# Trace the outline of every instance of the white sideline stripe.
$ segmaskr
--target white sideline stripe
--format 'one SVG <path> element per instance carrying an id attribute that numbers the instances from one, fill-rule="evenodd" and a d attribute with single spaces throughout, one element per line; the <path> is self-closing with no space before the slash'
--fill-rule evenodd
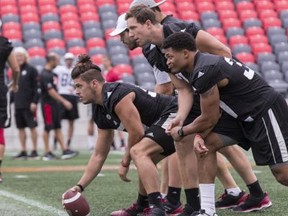
<path id="1" fill-rule="evenodd" d="M 0 191 L 0 196 L 3 196 L 14 200 L 19 201 L 28 205 L 39 208 L 40 209 L 44 210 L 53 214 L 54 215 L 63 216 L 67 216 L 67 213 L 64 212 L 64 210 L 60 210 L 51 206 L 47 205 L 37 201 L 23 197 L 7 191 L 1 190 Z"/>
<path id="2" fill-rule="evenodd" d="M 66 204 L 76 201 L 81 195 L 81 193 L 77 192 L 77 194 L 75 196 L 68 199 L 63 200 L 63 203 Z"/>

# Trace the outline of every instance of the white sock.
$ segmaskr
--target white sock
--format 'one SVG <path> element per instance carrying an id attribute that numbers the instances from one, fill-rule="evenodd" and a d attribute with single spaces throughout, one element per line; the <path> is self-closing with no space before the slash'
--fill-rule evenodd
<path id="1" fill-rule="evenodd" d="M 88 143 L 86 144 L 89 146 L 87 146 L 89 150 L 92 149 L 94 149 L 95 139 L 94 141 L 94 136 L 92 135 L 88 135 L 87 139 Z"/>
<path id="2" fill-rule="evenodd" d="M 241 189 L 238 187 L 234 188 L 232 188 L 226 189 L 227 193 L 233 196 L 239 196 L 240 192 L 241 194 Z"/>
<path id="3" fill-rule="evenodd" d="M 209 215 L 212 215 L 216 212 L 215 207 L 215 184 L 199 184 L 200 193 L 201 209 L 205 210 L 205 213 Z"/>

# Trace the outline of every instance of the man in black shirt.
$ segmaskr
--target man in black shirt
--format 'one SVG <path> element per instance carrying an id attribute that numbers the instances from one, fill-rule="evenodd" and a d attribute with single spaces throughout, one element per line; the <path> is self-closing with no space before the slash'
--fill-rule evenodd
<path id="1" fill-rule="evenodd" d="M 13 158 L 20 158 L 25 159 L 28 157 L 27 153 L 26 144 L 26 135 L 25 128 L 29 126 L 31 133 L 31 138 L 33 146 L 31 154 L 29 156 L 32 159 L 38 159 L 39 157 L 37 151 L 37 138 L 38 136 L 36 128 L 37 126 L 37 121 L 36 117 L 38 98 L 39 100 L 38 91 L 38 73 L 36 69 L 32 65 L 28 64 L 28 52 L 22 47 L 16 47 L 14 51 L 17 61 L 20 67 L 19 88 L 17 92 L 13 94 L 15 106 L 15 113 L 16 125 L 19 131 L 19 135 L 21 147 L 21 152 Z"/>
<path id="2" fill-rule="evenodd" d="M 149 215 L 166 215 L 161 203 L 161 195 L 159 189 L 156 164 L 165 157 L 175 152 L 173 139 L 165 133 L 166 126 L 174 115 L 177 108 L 177 98 L 174 96 L 160 95 L 126 83 L 105 83 L 98 66 L 92 64 L 88 56 L 82 55 L 72 72 L 76 93 L 79 97 L 81 102 L 85 104 L 94 103 L 93 118 L 98 127 L 98 137 L 95 149 L 91 157 L 85 172 L 79 181 L 77 186 L 73 187 L 73 190 L 81 191 L 84 188 L 95 178 L 100 171 L 110 149 L 111 144 L 113 140 L 113 130 L 126 130 L 128 133 L 128 147 L 122 160 L 119 172 L 121 178 L 125 181 L 129 181 L 126 177 L 131 159 L 135 162 L 140 179 L 139 192 L 137 203 L 133 209 L 130 209 L 129 215 L 136 215 L 143 212 L 144 207 L 148 207 L 147 197 L 151 208 L 148 208 Z M 149 127 L 145 132 L 143 124 Z"/>
<path id="3" fill-rule="evenodd" d="M 4 128 L 6 128 L 10 126 L 11 115 L 10 110 L 10 105 L 8 87 L 11 88 L 12 91 L 16 92 L 18 89 L 18 85 L 19 67 L 15 58 L 15 56 L 12 52 L 13 48 L 11 42 L 6 38 L 2 36 L 0 36 L 0 183 L 3 181 L 1 171 L 1 166 L 4 155 L 5 147 Z M 5 82 L 5 75 L 4 71 L 6 63 L 7 61 L 12 70 L 12 82 L 7 86 Z"/>
<path id="4" fill-rule="evenodd" d="M 126 17 L 131 38 L 135 40 L 141 46 L 145 46 L 149 43 L 155 44 L 154 49 L 148 54 L 147 58 L 150 64 L 162 71 L 169 73 L 170 71 L 166 64 L 166 59 L 161 51 L 161 47 L 164 41 L 164 39 L 175 32 L 179 32 L 184 31 L 190 34 L 195 39 L 197 48 L 201 51 L 231 57 L 230 49 L 224 45 L 215 38 L 201 29 L 193 23 L 179 22 L 181 21 L 161 25 L 157 19 L 156 14 L 150 9 L 142 5 L 131 8 L 128 12 Z M 227 157 L 233 166 L 241 176 L 249 188 L 250 193 L 257 191 L 257 196 L 262 196 L 263 192 L 248 160 L 246 156 L 239 147 L 233 146 L 228 146 L 230 147 L 221 149 L 221 153 Z M 232 194 L 225 192 L 216 203 L 216 206 L 220 208 L 227 208 L 238 205 L 246 196 L 237 186 L 232 177 L 228 181 L 234 183 L 236 186 L 232 188 Z M 187 78 L 180 74 L 176 79 L 175 75 L 171 78 L 173 83 L 180 79 L 188 82 Z M 199 110 L 199 96 L 195 96 L 196 103 L 192 104 Z M 188 150 L 183 152 L 180 162 L 183 161 L 184 155 L 187 155 Z M 181 94 L 186 93 L 178 89 L 179 99 L 182 98 Z M 258 207 L 258 202 L 254 207 L 255 211 Z M 186 162 L 186 166 L 190 163 Z M 231 192 L 230 188 L 227 189 Z M 221 158 L 218 155 L 217 158 Z"/>
<path id="5" fill-rule="evenodd" d="M 259 75 L 245 65 L 233 59 L 197 52 L 194 39 L 188 34 L 184 33 L 176 33 L 167 38 L 163 46 L 167 60 L 167 64 L 170 69 L 172 74 L 176 74 L 182 71 L 186 71 L 184 75 L 189 81 L 189 85 L 178 83 L 178 85 L 190 92 L 190 100 L 184 97 L 186 104 L 179 104 L 179 110 L 177 116 L 177 122 L 186 115 L 186 111 L 192 103 L 191 96 L 193 91 L 200 96 L 200 100 L 202 112 L 198 119 L 185 127 L 179 128 L 179 126 L 171 127 L 170 132 L 176 141 L 180 137 L 176 134 L 180 128 L 184 134 L 199 132 L 203 137 L 199 136 L 194 140 L 195 148 L 203 157 L 200 164 L 202 176 L 199 180 L 207 184 L 214 182 L 215 173 L 213 170 L 216 151 L 226 145 L 233 144 L 216 138 L 214 143 L 209 142 L 213 134 L 207 135 L 207 131 L 211 130 L 219 120 L 218 126 L 225 119 L 230 121 L 227 125 L 222 124 L 222 130 L 227 132 L 226 136 L 230 137 L 238 142 L 242 147 L 247 149 L 251 148 L 255 161 L 257 165 L 268 165 L 271 171 L 279 183 L 288 186 L 288 108 L 285 99 L 262 79 Z M 241 205 L 235 208 L 235 211 L 240 211 L 246 207 Z M 222 115 L 219 119 L 219 107 L 223 110 Z M 272 204 L 265 202 L 267 206 Z M 202 127 L 201 132 L 198 127 Z"/>
<path id="6" fill-rule="evenodd" d="M 58 94 L 56 86 L 57 82 L 57 76 L 53 73 L 53 69 L 59 64 L 59 57 L 56 53 L 51 53 L 46 56 L 47 62 L 40 76 L 41 98 L 41 105 L 45 126 L 43 134 L 43 140 L 45 147 L 45 155 L 43 156 L 43 160 L 49 160 L 56 159 L 56 157 L 51 151 L 49 145 L 49 132 L 53 129 L 55 133 L 55 137 L 56 137 L 62 149 L 62 154 L 61 159 L 69 159 L 77 156 L 78 152 L 72 151 L 64 144 L 60 121 L 61 121 L 60 117 L 60 113 L 59 102 L 62 103 L 65 108 L 70 110 L 72 108 L 72 104 L 64 98 Z"/>

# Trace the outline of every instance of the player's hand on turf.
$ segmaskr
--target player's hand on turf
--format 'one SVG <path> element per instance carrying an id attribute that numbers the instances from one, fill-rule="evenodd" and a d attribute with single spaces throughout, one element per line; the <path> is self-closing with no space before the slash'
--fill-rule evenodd
<path id="1" fill-rule="evenodd" d="M 179 118 L 175 117 L 177 118 L 175 118 L 171 121 L 170 122 L 168 126 L 165 131 L 168 135 L 172 135 L 171 133 L 173 128 L 178 127 L 176 126 L 180 126 L 180 128 L 183 124 L 183 121 Z"/>
<path id="2" fill-rule="evenodd" d="M 63 103 L 63 104 L 65 108 L 65 109 L 70 110 L 74 107 L 73 106 L 69 101 L 65 100 Z"/>
<path id="3" fill-rule="evenodd" d="M 182 126 L 177 126 L 173 128 L 172 127 L 170 134 L 174 140 L 174 141 L 178 142 L 179 140 L 180 142 L 183 137 L 180 137 L 178 133 L 178 131 L 181 127 Z"/>
<path id="4" fill-rule="evenodd" d="M 121 164 L 118 170 L 118 174 L 121 179 L 122 180 L 126 182 L 131 182 L 131 181 L 127 176 L 129 170 L 129 166 L 127 167 L 123 167 Z"/>
<path id="5" fill-rule="evenodd" d="M 204 157 L 208 152 L 209 150 L 206 148 L 204 139 L 200 136 L 195 136 L 194 141 L 194 148 L 195 152 L 199 154 L 201 156 L 199 157 Z"/>

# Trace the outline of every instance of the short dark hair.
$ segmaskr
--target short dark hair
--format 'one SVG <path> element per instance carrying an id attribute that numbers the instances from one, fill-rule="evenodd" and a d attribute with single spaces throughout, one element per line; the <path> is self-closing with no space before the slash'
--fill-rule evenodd
<path id="1" fill-rule="evenodd" d="M 101 69 L 96 65 L 92 63 L 89 56 L 85 54 L 81 54 L 83 55 L 79 55 L 77 64 L 76 65 L 73 69 L 71 73 L 72 80 L 73 79 L 75 79 L 79 77 L 87 83 L 95 79 L 100 82 L 104 82 L 105 81 L 101 73 Z"/>
<path id="2" fill-rule="evenodd" d="M 46 57 L 46 62 L 49 63 L 49 62 L 57 60 L 58 57 L 59 59 L 59 55 L 57 53 L 51 52 L 47 54 Z"/>
<path id="3" fill-rule="evenodd" d="M 181 50 L 186 49 L 190 51 L 195 51 L 197 50 L 195 40 L 189 33 L 185 32 L 177 32 L 168 36 L 164 41 L 162 47 L 163 49 L 172 48 L 172 49 L 180 51 Z"/>
<path id="4" fill-rule="evenodd" d="M 126 18 L 126 20 L 133 17 L 137 20 L 137 22 L 143 25 L 147 20 L 150 20 L 152 24 L 157 24 L 156 16 L 154 11 L 148 7 L 142 4 L 141 5 L 137 5 L 130 8 L 126 14 L 125 20 Z"/>

